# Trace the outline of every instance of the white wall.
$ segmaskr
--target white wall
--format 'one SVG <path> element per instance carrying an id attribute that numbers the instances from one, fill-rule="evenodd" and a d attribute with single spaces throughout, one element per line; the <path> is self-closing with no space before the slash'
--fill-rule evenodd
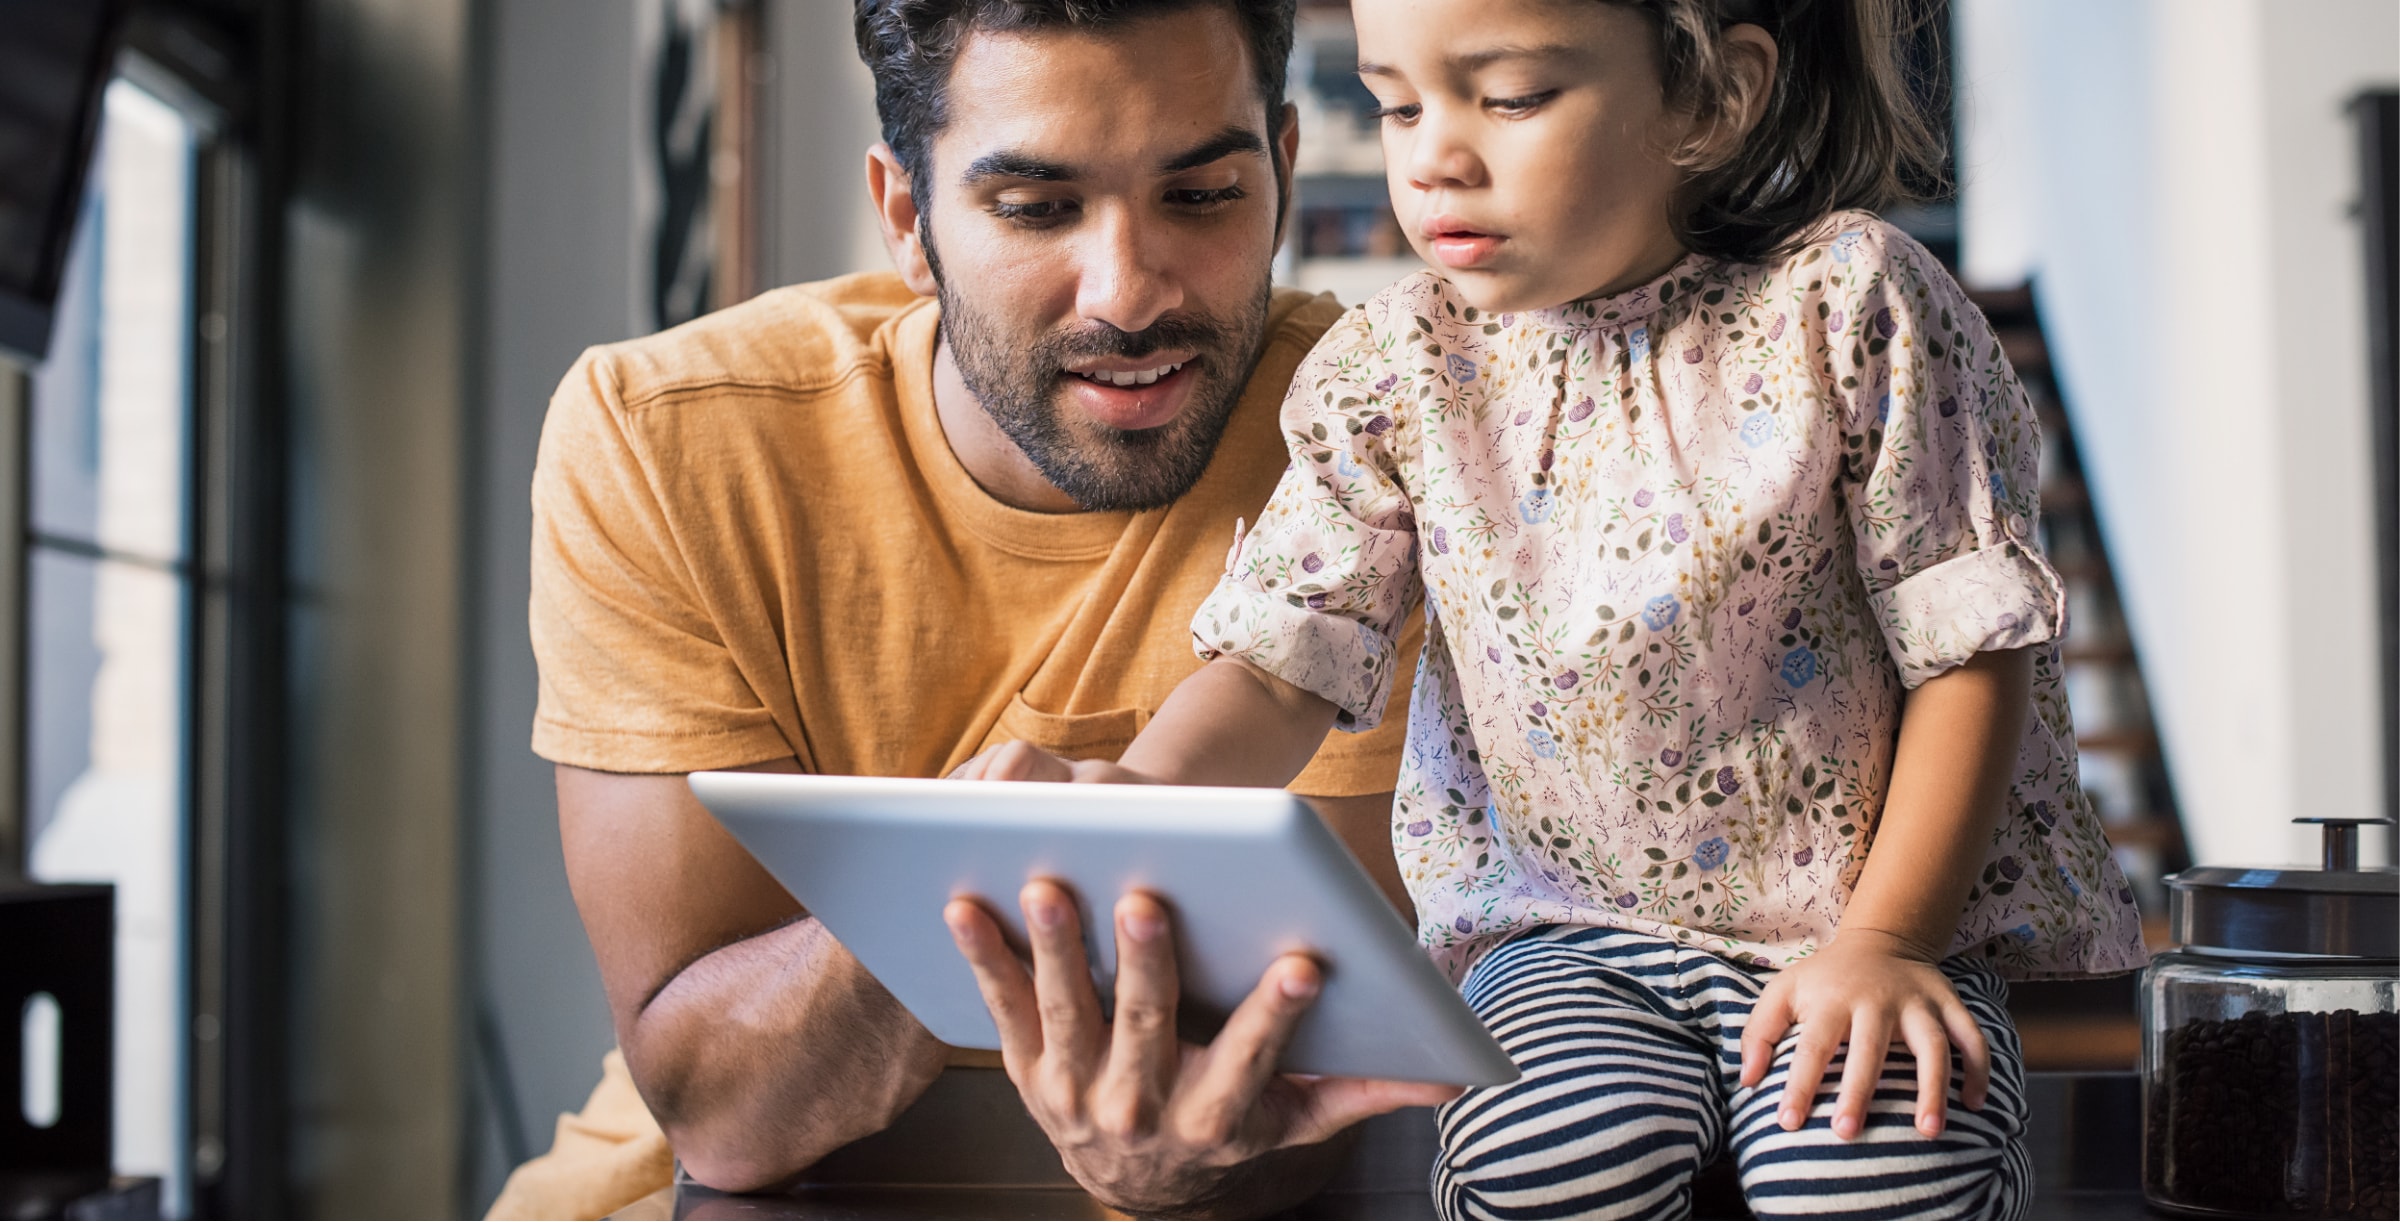
<path id="1" fill-rule="evenodd" d="M 772 57 L 771 106 L 762 118 L 773 188 L 765 199 L 762 226 L 771 286 L 891 267 L 865 187 L 865 150 L 880 138 L 870 73 L 857 55 L 849 5 L 813 0 L 776 0 L 767 9 L 766 37 Z"/>
<path id="2" fill-rule="evenodd" d="M 540 428 L 551 391 L 584 346 L 626 339 L 635 304 L 632 173 L 635 14 L 630 0 L 500 0 L 489 11 L 486 246 L 481 285 L 488 322 L 477 381 L 483 403 L 475 434 L 478 466 L 469 561 L 474 577 L 473 663 L 468 667 L 473 924 L 471 963 L 475 1023 L 470 1160 L 462 1174 L 466 1206 L 481 1213 L 520 1154 L 547 1148 L 557 1114 L 580 1107 L 614 1038 L 594 962 L 566 884 L 550 768 L 528 749 L 537 680 L 526 626 L 531 525 L 529 489 Z"/>
<path id="3" fill-rule="evenodd" d="M 476 381 L 481 398 L 470 566 L 474 572 L 469 813 L 474 861 L 475 1117 L 466 1195 L 477 1211 L 488 1205 L 511 1166 L 513 1147 L 547 1148 L 557 1114 L 581 1107 L 613 1038 L 595 965 L 566 884 L 550 767 L 528 748 L 535 698 L 535 666 L 526 632 L 532 466 L 550 392 L 584 346 L 624 339 L 635 313 L 633 176 L 636 0 L 495 0 L 490 7 L 487 227 L 481 287 L 489 324 Z M 765 105 L 765 284 L 776 285 L 887 265 L 865 199 L 863 151 L 875 138 L 870 78 L 854 53 L 849 6 L 824 0 L 772 0 L 765 11 L 769 58 L 753 68 L 771 82 Z"/>
<path id="4" fill-rule="evenodd" d="M 2313 860 L 2315 833 L 2288 824 L 2297 815 L 2376 814 L 2380 782 L 2363 275 L 2351 130 L 2341 104 L 2359 89 L 2400 79 L 2400 8 L 2384 0 L 1957 0 L 1963 271 L 1970 282 L 1998 286 L 2033 279 L 2139 650 L 2195 857 L 2213 863 Z"/>

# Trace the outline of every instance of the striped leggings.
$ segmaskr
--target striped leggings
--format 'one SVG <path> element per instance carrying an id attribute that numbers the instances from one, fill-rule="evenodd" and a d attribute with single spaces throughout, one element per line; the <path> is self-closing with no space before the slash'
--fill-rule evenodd
<path id="1" fill-rule="evenodd" d="M 1687 1218 L 1694 1173 L 1730 1151 L 1750 1208 L 1758 1218 L 2020 1217 L 2031 1190 L 2031 1166 L 2023 1146 L 2024 1078 L 2018 1039 L 2004 1011 L 2005 985 L 1987 967 L 1952 959 L 1941 967 L 1987 1036 L 1993 1065 L 1986 1107 L 1971 1113 L 1960 1102 L 1964 1072 L 1953 1063 L 1946 1131 L 1927 1140 L 1914 1128 L 1915 1061 L 1897 1046 L 1886 1061 L 1861 1135 L 1844 1142 L 1829 1127 L 1844 1060 L 1836 1055 L 1805 1127 L 1787 1134 L 1775 1118 L 1797 1040 L 1788 1033 L 1761 1088 L 1741 1087 L 1739 1037 L 1766 976 L 1661 938 L 1602 928 L 1550 926 L 1518 936 L 1485 955 L 1469 974 L 1462 991 L 1523 1071 L 1516 1083 L 1469 1091 L 1441 1109 L 1433 1188 L 1437 1209 L 1446 1218 Z"/>

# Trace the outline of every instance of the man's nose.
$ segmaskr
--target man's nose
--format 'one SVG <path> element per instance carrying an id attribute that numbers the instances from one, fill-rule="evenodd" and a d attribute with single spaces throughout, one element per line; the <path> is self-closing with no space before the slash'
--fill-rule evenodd
<path id="1" fill-rule="evenodd" d="M 1106 323 L 1123 332 L 1139 332 L 1185 303 L 1181 282 L 1172 271 L 1165 246 L 1169 236 L 1157 225 L 1145 225 L 1141 218 L 1123 209 L 1106 209 L 1093 219 L 1079 253 L 1082 263 L 1078 285 L 1077 311 L 1080 318 Z"/>

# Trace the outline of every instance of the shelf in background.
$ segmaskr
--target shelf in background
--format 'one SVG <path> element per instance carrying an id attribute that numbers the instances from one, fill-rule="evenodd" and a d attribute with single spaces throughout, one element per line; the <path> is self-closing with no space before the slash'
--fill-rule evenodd
<path id="1" fill-rule="evenodd" d="M 2137 1066 L 2140 1048 L 2140 1030 L 2137 1016 L 2127 1015 L 2058 1015 L 2018 1016 L 2017 1026 L 2027 1068 L 2045 1071 L 2133 1070 Z"/>

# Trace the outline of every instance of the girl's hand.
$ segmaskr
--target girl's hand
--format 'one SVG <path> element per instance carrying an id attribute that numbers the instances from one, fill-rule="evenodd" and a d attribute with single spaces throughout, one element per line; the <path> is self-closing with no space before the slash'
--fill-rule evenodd
<path id="1" fill-rule="evenodd" d="M 1989 1080 L 1989 1051 L 1982 1031 L 1939 969 L 1896 937 L 1866 928 L 1843 931 L 1819 952 L 1778 973 L 1761 994 L 1742 1035 L 1742 1084 L 1754 1088 L 1767 1077 L 1782 1037 L 1796 1025 L 1799 1032 L 1777 1118 L 1783 1130 L 1795 1131 L 1805 1123 L 1828 1065 L 1846 1042 L 1849 1050 L 1831 1127 L 1845 1141 L 1860 1134 L 1890 1045 L 1897 1039 L 1916 1058 L 1918 1074 L 1917 1130 L 1931 1138 L 1944 1129 L 1951 1048 L 1956 1045 L 1966 1072 L 1961 1102 L 1972 1111 L 1983 1107 Z"/>
<path id="2" fill-rule="evenodd" d="M 1157 779 L 1102 760 L 1069 760 L 1022 741 L 998 745 L 974 756 L 949 774 L 949 779 L 976 780 L 1135 784 L 1157 784 Z"/>

